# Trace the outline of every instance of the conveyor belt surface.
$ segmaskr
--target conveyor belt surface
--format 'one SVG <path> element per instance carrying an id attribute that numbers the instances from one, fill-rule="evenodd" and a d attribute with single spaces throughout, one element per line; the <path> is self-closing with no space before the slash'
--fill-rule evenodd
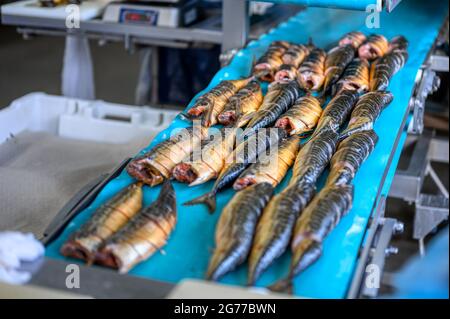
<path id="1" fill-rule="evenodd" d="M 374 127 L 379 137 L 379 142 L 371 156 L 362 166 L 355 178 L 355 194 L 353 208 L 324 242 L 323 256 L 312 266 L 295 279 L 295 294 L 301 296 L 327 298 L 341 298 L 345 297 L 351 281 L 366 227 L 379 195 L 388 191 L 383 185 L 390 184 L 393 174 L 404 139 L 402 135 L 408 107 L 417 72 L 431 47 L 448 10 L 448 1 L 430 1 L 410 0 L 401 5 L 392 14 L 382 13 L 379 30 L 365 28 L 366 12 L 316 8 L 310 8 L 289 20 L 240 51 L 228 67 L 223 68 L 213 79 L 208 89 L 215 85 L 222 79 L 233 79 L 248 75 L 253 60 L 261 55 L 273 40 L 286 40 L 299 43 L 306 43 L 311 36 L 317 46 L 328 47 L 339 39 L 344 33 L 354 30 L 360 30 L 366 33 L 380 33 L 390 38 L 402 33 L 410 42 L 410 58 L 407 64 L 393 79 L 390 88 L 396 99 L 381 115 Z M 159 253 L 132 270 L 130 274 L 176 283 L 185 278 L 203 278 L 214 243 L 213 237 L 216 223 L 221 209 L 229 200 L 234 192 L 230 188 L 218 196 L 218 209 L 214 215 L 209 215 L 205 207 L 199 206 L 188 207 L 182 206 L 184 202 L 208 191 L 213 186 L 212 182 L 189 189 L 185 184 L 174 183 L 178 202 L 178 223 L 163 254 Z M 88 209 L 79 214 L 56 240 L 47 247 L 47 256 L 58 258 L 63 258 L 58 252 L 60 247 L 70 234 L 86 221 L 95 209 L 103 202 L 132 181 L 125 171 L 120 176 L 107 185 Z M 258 286 L 265 286 L 286 275 L 289 263 L 289 254 L 284 255 L 262 277 L 257 283 Z M 246 264 L 224 277 L 221 282 L 229 284 L 244 285 L 246 281 Z M 145 204 L 147 205 L 157 197 L 160 187 L 145 188 Z M 169 137 L 170 127 L 158 136 L 149 147 Z M 189 124 L 181 119 L 175 119 L 171 128 L 186 126 Z M 289 174 L 277 189 L 281 190 L 285 186 L 290 176 Z M 391 169 L 387 166 L 392 160 Z"/>

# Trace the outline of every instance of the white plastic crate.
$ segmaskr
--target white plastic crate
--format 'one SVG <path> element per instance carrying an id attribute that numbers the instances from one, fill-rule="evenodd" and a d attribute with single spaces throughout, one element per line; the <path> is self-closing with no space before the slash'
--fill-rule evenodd
<path id="1" fill-rule="evenodd" d="M 63 137 L 117 144 L 126 143 L 136 138 L 152 136 L 168 127 L 179 111 L 152 108 L 148 107 L 140 107 L 109 103 L 102 101 L 90 101 L 50 95 L 42 93 L 31 93 L 12 102 L 11 105 L 0 111 L 0 143 L 3 143 L 6 139 L 23 131 L 46 132 Z"/>

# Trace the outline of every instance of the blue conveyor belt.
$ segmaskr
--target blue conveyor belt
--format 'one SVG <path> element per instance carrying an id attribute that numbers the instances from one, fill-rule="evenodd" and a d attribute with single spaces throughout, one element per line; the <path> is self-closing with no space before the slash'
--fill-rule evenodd
<path id="1" fill-rule="evenodd" d="M 396 99 L 382 114 L 374 126 L 380 141 L 371 156 L 362 166 L 355 178 L 355 194 L 353 208 L 324 242 L 323 257 L 295 279 L 295 294 L 308 297 L 337 298 L 344 298 L 352 278 L 359 250 L 369 218 L 376 203 L 377 196 L 381 193 L 387 193 L 388 187 L 381 185 L 390 185 L 404 140 L 402 124 L 406 115 L 409 101 L 417 72 L 431 47 L 448 10 L 448 1 L 428 1 L 410 0 L 403 3 L 393 13 L 381 15 L 381 29 L 367 29 L 365 26 L 366 12 L 316 8 L 310 8 L 289 20 L 240 51 L 230 64 L 217 73 L 207 89 L 211 88 L 223 79 L 233 79 L 248 75 L 253 60 L 262 54 L 273 40 L 286 40 L 299 43 L 306 43 L 309 37 L 313 38 L 316 45 L 326 47 L 335 42 L 345 33 L 354 30 L 360 30 L 368 34 L 373 32 L 380 33 L 389 38 L 402 34 L 410 40 L 410 58 L 407 64 L 393 79 L 390 88 Z M 178 202 L 178 224 L 167 245 L 164 249 L 165 254 L 158 253 L 132 270 L 130 274 L 176 283 L 186 278 L 203 278 L 214 243 L 213 237 L 216 223 L 222 208 L 229 200 L 235 191 L 228 189 L 218 196 L 218 209 L 212 217 L 203 206 L 185 207 L 182 203 L 211 189 L 212 181 L 205 184 L 191 188 L 179 183 L 174 183 Z M 47 247 L 47 255 L 56 258 L 63 258 L 58 251 L 62 244 L 74 230 L 84 223 L 99 205 L 133 181 L 125 171 L 120 176 L 106 186 L 91 205 L 74 219 L 59 237 Z M 286 275 L 289 263 L 289 254 L 285 254 L 269 269 L 257 283 L 258 286 L 265 286 Z M 221 282 L 229 284 L 244 285 L 246 281 L 246 264 L 236 271 L 224 277 Z M 168 130 L 161 133 L 152 143 L 150 147 L 168 137 L 171 128 L 187 126 L 186 122 L 177 117 Z M 156 198 L 161 187 L 149 188 L 145 186 L 145 204 L 147 205 Z M 277 189 L 282 189 L 290 177 L 290 173 Z M 395 150 L 395 143 L 397 135 L 401 137 Z M 391 169 L 387 166 L 392 158 Z"/>

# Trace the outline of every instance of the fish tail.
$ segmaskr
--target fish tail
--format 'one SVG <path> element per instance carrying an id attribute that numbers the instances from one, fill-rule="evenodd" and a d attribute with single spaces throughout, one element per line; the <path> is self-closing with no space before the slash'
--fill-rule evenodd
<path id="1" fill-rule="evenodd" d="M 186 206 L 191 206 L 199 204 L 205 204 L 208 208 L 209 212 L 212 213 L 215 211 L 216 207 L 216 193 L 214 192 L 210 192 L 201 196 L 189 201 L 184 203 L 183 205 Z"/>
<path id="2" fill-rule="evenodd" d="M 292 279 L 289 275 L 289 277 L 282 279 L 267 287 L 270 291 L 274 292 L 290 294 L 293 294 L 293 286 Z"/>
<path id="3" fill-rule="evenodd" d="M 216 281 L 221 277 L 231 270 L 230 264 L 234 263 L 231 259 L 232 255 L 228 254 L 226 250 L 216 250 L 213 255 L 211 259 L 205 276 L 207 280 L 211 280 Z"/>

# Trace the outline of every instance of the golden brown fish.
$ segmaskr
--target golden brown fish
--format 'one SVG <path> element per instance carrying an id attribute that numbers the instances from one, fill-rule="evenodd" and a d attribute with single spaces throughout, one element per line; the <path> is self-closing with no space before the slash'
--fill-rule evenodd
<path id="1" fill-rule="evenodd" d="M 183 115 L 189 119 L 202 119 L 204 126 L 214 125 L 209 123 L 211 120 L 215 121 L 214 115 L 217 116 L 221 111 L 230 98 L 242 88 L 247 85 L 251 78 L 246 79 L 230 80 L 223 80 L 209 91 L 196 99 L 194 105 Z M 216 109 L 210 112 L 209 116 L 206 116 L 208 112 L 213 109 Z"/>
<path id="2" fill-rule="evenodd" d="M 366 37 L 362 32 L 356 31 L 352 31 L 343 36 L 340 40 L 339 43 L 340 46 L 351 45 L 356 49 L 357 49 L 366 41 Z"/>
<path id="3" fill-rule="evenodd" d="M 213 280 L 217 280 L 224 275 L 234 269 L 245 261 L 250 251 L 254 233 L 258 221 L 262 211 L 272 196 L 273 192 L 273 187 L 268 183 L 262 183 L 253 185 L 235 194 L 228 204 L 224 207 L 216 227 L 215 237 L 216 247 L 209 263 L 206 278 Z"/>
<path id="4" fill-rule="evenodd" d="M 343 74 L 341 78 L 336 84 L 333 90 L 333 94 L 335 95 L 339 93 L 343 90 L 355 90 L 360 93 L 368 91 L 369 87 L 369 64 L 367 60 L 363 60 L 356 58 L 348 65 Z"/>
<path id="5" fill-rule="evenodd" d="M 296 79 L 298 75 L 297 71 L 302 62 L 303 62 L 311 50 L 311 46 L 298 45 L 292 44 L 282 57 L 283 65 L 281 65 L 279 69 L 275 75 L 275 81 L 287 81 Z"/>
<path id="6" fill-rule="evenodd" d="M 298 99 L 292 107 L 288 109 L 288 111 L 281 115 L 277 121 L 274 127 L 284 128 L 289 135 L 304 134 L 312 131 L 316 125 L 322 113 L 321 100 L 311 95 L 307 95 Z"/>
<path id="7" fill-rule="evenodd" d="M 316 48 L 309 54 L 299 68 L 298 81 L 301 87 L 306 90 L 317 91 L 322 87 L 325 77 L 325 65 L 326 55 L 325 51 L 319 48 Z"/>
<path id="8" fill-rule="evenodd" d="M 202 126 L 209 127 L 218 123 L 218 115 L 223 111 L 225 106 L 231 97 L 248 84 L 253 78 L 248 78 L 239 80 L 229 81 L 221 87 L 217 87 L 212 90 L 208 93 L 207 92 L 208 96 L 204 98 L 202 96 L 202 100 L 208 102 L 201 102 L 209 105 L 202 118 Z M 220 82 L 223 83 L 224 81 Z"/>
<path id="9" fill-rule="evenodd" d="M 131 176 L 144 183 L 153 186 L 160 184 L 165 178 L 169 178 L 174 167 L 184 159 L 191 154 L 193 150 L 200 146 L 201 142 L 207 135 L 207 128 L 189 127 L 180 130 L 170 138 L 156 145 L 149 151 L 137 157 L 130 162 L 127 167 L 127 171 Z"/>
<path id="10" fill-rule="evenodd" d="M 276 72 L 283 63 L 282 57 L 290 45 L 288 42 L 282 41 L 276 41 L 271 43 L 268 49 L 264 55 L 258 60 L 253 68 L 252 74 L 257 78 L 263 81 L 271 82 L 274 80 L 274 76 Z"/>
<path id="11" fill-rule="evenodd" d="M 285 139 L 280 145 L 267 156 L 262 158 L 256 163 L 253 164 L 242 173 L 235 182 L 233 186 L 234 190 L 241 190 L 254 184 L 262 183 L 266 182 L 271 184 L 274 187 L 278 185 L 284 177 L 288 170 L 292 165 L 298 152 L 300 145 L 300 137 L 295 135 Z"/>
<path id="12" fill-rule="evenodd" d="M 134 216 L 128 223 L 106 241 L 98 251 L 96 258 L 96 263 L 116 269 L 121 273 L 126 273 L 137 264 L 147 259 L 166 244 L 169 237 L 175 226 L 177 219 L 175 193 L 170 181 L 166 180 L 163 185 L 157 200 Z"/>
<path id="13" fill-rule="evenodd" d="M 323 85 L 323 95 L 327 93 L 327 92 L 339 79 L 348 65 L 353 59 L 355 55 L 355 48 L 351 45 L 346 45 L 344 46 L 338 46 L 332 49 L 327 53 L 327 57 L 325 61 L 325 77 Z"/>
<path id="14" fill-rule="evenodd" d="M 187 159 L 176 165 L 173 170 L 172 174 L 175 179 L 180 182 L 189 183 L 189 186 L 198 185 L 217 177 L 225 164 L 225 158 L 232 152 L 238 128 L 231 128 L 225 127 L 220 130 L 219 134 L 215 134 L 211 139 L 205 140 L 202 144 L 200 154 L 191 154 L 190 159 Z"/>
<path id="15" fill-rule="evenodd" d="M 218 116 L 218 120 L 220 124 L 227 125 L 235 125 L 239 127 L 244 127 L 251 118 L 249 115 L 257 111 L 261 105 L 263 100 L 263 95 L 260 84 L 256 81 L 252 81 L 231 97 L 221 113 Z"/>
<path id="16" fill-rule="evenodd" d="M 85 260 L 89 263 L 93 262 L 97 248 L 101 245 L 103 241 L 116 232 L 130 220 L 142 207 L 142 199 L 143 195 L 142 188 L 142 183 L 136 183 L 126 187 L 97 209 L 86 223 L 80 229 L 70 236 L 69 240 L 61 247 L 61 255 Z"/>
<path id="17" fill-rule="evenodd" d="M 372 61 L 383 56 L 388 52 L 389 46 L 389 42 L 384 36 L 380 35 L 370 35 L 364 43 L 359 47 L 358 52 L 360 58 L 365 60 Z"/>

